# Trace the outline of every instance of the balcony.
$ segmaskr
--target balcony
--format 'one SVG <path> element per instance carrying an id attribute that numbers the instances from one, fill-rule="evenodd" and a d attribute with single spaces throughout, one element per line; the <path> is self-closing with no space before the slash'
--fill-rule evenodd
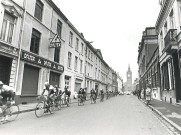
<path id="1" fill-rule="evenodd" d="M 178 45 L 176 35 L 177 37 L 177 29 L 170 29 L 164 39 L 165 47 L 163 50 L 163 52 L 171 53 L 178 49 Z"/>

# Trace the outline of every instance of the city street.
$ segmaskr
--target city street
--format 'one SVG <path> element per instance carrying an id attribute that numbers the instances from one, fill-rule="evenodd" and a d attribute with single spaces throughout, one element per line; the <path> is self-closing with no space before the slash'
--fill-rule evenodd
<path id="1" fill-rule="evenodd" d="M 109 135 L 165 135 L 169 135 L 169 131 L 158 119 L 152 112 L 152 111 L 133 95 L 122 95 L 124 96 L 119 96 L 111 98 L 102 102 L 97 101 L 97 104 L 90 104 L 90 100 L 86 102 L 86 105 L 82 106 L 78 106 L 77 104 L 73 104 L 69 107 L 61 108 L 63 110 L 57 111 L 53 114 L 44 116 L 40 118 L 36 118 L 34 112 L 23 113 L 19 115 L 16 121 L 11 122 L 0 125 L 0 134 L 3 135 L 25 135 L 23 134 L 30 135 L 41 135 L 39 134 L 48 135 L 55 135 L 59 134 L 66 135 L 102 135 L 100 134 Z"/>

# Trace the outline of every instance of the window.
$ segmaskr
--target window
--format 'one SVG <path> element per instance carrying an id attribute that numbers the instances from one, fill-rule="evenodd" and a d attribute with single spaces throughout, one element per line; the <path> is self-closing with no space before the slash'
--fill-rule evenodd
<path id="1" fill-rule="evenodd" d="M 71 68 L 71 59 L 72 55 L 69 51 L 68 53 L 68 68 Z"/>
<path id="2" fill-rule="evenodd" d="M 74 33 L 70 32 L 69 39 L 69 44 L 72 48 L 73 38 L 73 34 Z"/>
<path id="3" fill-rule="evenodd" d="M 30 51 L 34 53 L 38 54 L 39 50 L 39 46 L 41 33 L 34 29 L 33 28 L 32 33 L 31 42 Z"/>
<path id="4" fill-rule="evenodd" d="M 75 50 L 78 51 L 79 49 L 79 40 L 80 39 L 76 38 L 76 43 Z"/>
<path id="5" fill-rule="evenodd" d="M 1 32 L 0 39 L 5 41 L 9 43 L 12 43 L 13 31 L 15 23 L 15 17 L 14 17 L 9 14 L 5 12 L 4 15 L 4 16 Z"/>
<path id="6" fill-rule="evenodd" d="M 71 88 L 71 77 L 67 76 L 65 76 L 65 88 L 66 86 L 69 91 Z"/>
<path id="7" fill-rule="evenodd" d="M 88 59 L 90 59 L 90 51 L 89 49 L 88 55 Z"/>
<path id="8" fill-rule="evenodd" d="M 81 43 L 81 53 L 83 56 L 84 49 L 84 45 L 85 44 Z"/>
<path id="9" fill-rule="evenodd" d="M 43 4 L 40 0 L 36 0 L 35 11 L 34 16 L 40 21 L 42 21 L 43 8 Z"/>
<path id="10" fill-rule="evenodd" d="M 91 61 L 93 61 L 93 53 L 91 53 Z"/>
<path id="11" fill-rule="evenodd" d="M 74 70 L 77 71 L 77 69 L 78 57 L 76 55 L 75 58 Z"/>
<path id="12" fill-rule="evenodd" d="M 60 52 L 60 48 L 55 48 L 54 57 L 54 61 L 58 63 L 59 63 Z"/>
<path id="13" fill-rule="evenodd" d="M 167 31 L 167 21 L 164 26 L 164 33 L 166 37 Z"/>
<path id="14" fill-rule="evenodd" d="M 82 70 L 83 62 L 84 61 L 80 60 L 80 73 L 82 73 Z"/>
<path id="15" fill-rule="evenodd" d="M 173 29 L 174 29 L 174 19 L 173 8 L 169 16 L 170 22 L 170 28 Z"/>
<path id="16" fill-rule="evenodd" d="M 162 51 L 164 47 L 163 40 L 164 42 L 163 38 L 163 35 L 161 30 L 160 37 L 160 47 Z"/>
<path id="17" fill-rule="evenodd" d="M 59 37 L 61 38 L 62 26 L 62 22 L 59 20 L 58 19 L 57 26 L 57 32 Z"/>

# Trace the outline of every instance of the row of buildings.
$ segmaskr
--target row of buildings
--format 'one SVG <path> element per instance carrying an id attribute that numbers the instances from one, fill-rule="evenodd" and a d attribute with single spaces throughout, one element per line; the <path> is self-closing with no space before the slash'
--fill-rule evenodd
<path id="1" fill-rule="evenodd" d="M 156 22 L 155 27 L 147 27 L 143 33 L 141 42 L 140 42 L 138 50 L 138 55 L 139 77 L 139 89 L 145 89 L 147 83 L 150 83 L 153 90 L 153 97 L 164 101 L 172 103 L 176 103 L 180 102 L 181 98 L 181 0 L 161 0 L 159 1 L 161 9 Z"/>
<path id="2" fill-rule="evenodd" d="M 100 90 L 100 89 L 112 91 L 117 91 L 121 84 L 117 83 L 122 83 L 121 78 L 104 60 L 100 49 L 97 49 L 92 46 L 90 42 L 85 39 L 83 34 L 79 32 L 55 4 L 52 0 L 0 0 L 0 73 L 0 79 L 3 83 L 15 88 L 16 92 L 16 102 L 19 103 L 25 102 L 27 103 L 36 101 L 36 97 L 42 92 L 45 82 L 48 81 L 53 85 L 58 85 L 63 90 L 66 86 L 72 93 L 72 95 L 81 88 L 86 88 L 89 93 L 92 88 Z"/>

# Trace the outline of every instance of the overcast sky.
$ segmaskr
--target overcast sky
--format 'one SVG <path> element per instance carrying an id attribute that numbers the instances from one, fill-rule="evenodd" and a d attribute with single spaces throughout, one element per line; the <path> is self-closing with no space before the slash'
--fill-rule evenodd
<path id="1" fill-rule="evenodd" d="M 101 49 L 102 54 L 104 59 L 108 64 L 111 67 L 116 71 L 119 72 L 120 76 L 126 81 L 126 72 L 128 68 L 129 63 L 133 74 L 133 81 L 138 75 L 138 66 L 137 62 L 138 52 L 138 46 L 141 39 L 142 33 L 146 27 L 154 27 L 160 10 L 160 7 L 158 1 L 160 0 L 98 0 L 53 0 L 54 2 L 60 9 L 69 20 L 76 28 L 78 31 L 83 33 L 86 40 L 91 41 L 95 41 L 91 44 L 97 49 Z"/>

